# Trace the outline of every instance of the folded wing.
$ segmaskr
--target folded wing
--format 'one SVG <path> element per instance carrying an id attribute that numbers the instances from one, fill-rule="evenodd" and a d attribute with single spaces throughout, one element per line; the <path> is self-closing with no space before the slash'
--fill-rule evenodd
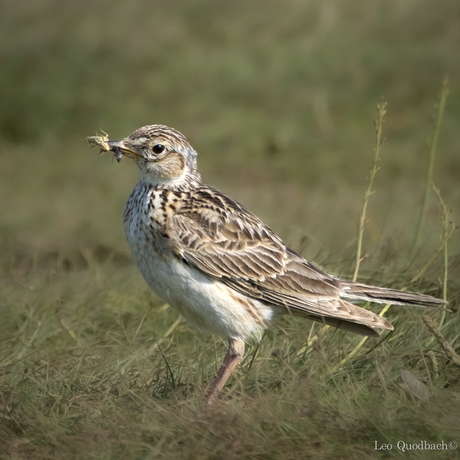
<path id="1" fill-rule="evenodd" d="M 341 281 L 325 273 L 308 262 L 291 250 L 259 219 L 236 202 L 214 190 L 206 187 L 193 192 L 187 205 L 182 207 L 174 214 L 167 230 L 175 254 L 210 277 L 217 279 L 236 290 L 261 301 L 281 307 L 314 320 L 365 335 L 378 336 L 377 329 L 393 329 L 389 322 L 369 311 L 356 306 L 340 298 L 342 291 Z"/>

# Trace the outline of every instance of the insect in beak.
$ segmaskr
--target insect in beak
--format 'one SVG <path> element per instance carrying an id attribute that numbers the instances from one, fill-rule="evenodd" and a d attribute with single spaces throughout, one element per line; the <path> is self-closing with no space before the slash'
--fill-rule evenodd
<path id="1" fill-rule="evenodd" d="M 142 156 L 130 149 L 125 146 L 123 141 L 110 141 L 107 134 L 103 130 L 101 135 L 91 136 L 85 139 L 88 144 L 92 147 L 95 146 L 99 146 L 101 154 L 110 151 L 114 152 L 114 157 L 119 163 L 125 154 L 131 157 L 140 157 Z"/>

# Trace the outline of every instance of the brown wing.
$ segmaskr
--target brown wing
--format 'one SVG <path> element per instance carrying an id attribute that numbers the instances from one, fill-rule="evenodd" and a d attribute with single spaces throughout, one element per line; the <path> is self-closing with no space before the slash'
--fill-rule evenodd
<path id="1" fill-rule="evenodd" d="M 239 204 L 222 194 L 208 187 L 203 187 L 193 192 L 186 204 L 181 206 L 172 217 L 167 231 L 176 254 L 189 264 L 197 268 L 211 277 L 219 279 L 226 284 L 250 297 L 300 312 L 313 319 L 336 325 L 341 321 L 366 324 L 370 327 L 392 328 L 388 322 L 374 314 L 339 299 L 341 290 L 340 281 L 318 269 L 291 250 L 259 219 Z M 358 333 L 359 325 L 344 327 Z M 360 332 L 369 335 L 379 335 L 366 329 Z M 337 318 L 333 321 L 324 320 L 328 318 Z"/>
<path id="2" fill-rule="evenodd" d="M 238 203 L 210 188 L 206 187 L 193 192 L 186 206 L 182 206 L 173 216 L 168 233 L 175 236 L 180 243 L 177 247 L 177 251 L 188 262 L 214 277 L 246 281 L 258 287 L 302 296 L 307 295 L 333 297 L 337 297 L 339 292 L 338 283 L 334 278 L 310 264 L 292 251 L 259 219 Z"/>

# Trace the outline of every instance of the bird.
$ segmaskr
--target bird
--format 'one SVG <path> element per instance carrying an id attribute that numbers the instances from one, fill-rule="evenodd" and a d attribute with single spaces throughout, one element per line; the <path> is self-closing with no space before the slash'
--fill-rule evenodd
<path id="1" fill-rule="evenodd" d="M 134 160 L 139 169 L 139 179 L 126 204 L 123 218 L 124 228 L 134 261 L 149 287 L 199 331 L 218 335 L 228 341 L 228 349 L 218 373 L 208 388 L 205 400 L 206 407 L 213 406 L 231 374 L 244 355 L 246 342 L 257 338 L 281 316 L 287 313 L 365 336 L 378 337 L 382 331 L 394 329 L 387 319 L 354 304 L 361 302 L 441 307 L 448 302 L 428 295 L 368 285 L 342 279 L 326 273 L 289 248 L 269 227 L 237 201 L 203 182 L 197 166 L 197 153 L 183 134 L 165 125 L 155 124 L 141 127 L 122 140 L 110 140 L 106 136 L 86 138 L 90 144 L 100 146 L 102 151 L 112 151 L 118 162 L 125 157 Z"/>

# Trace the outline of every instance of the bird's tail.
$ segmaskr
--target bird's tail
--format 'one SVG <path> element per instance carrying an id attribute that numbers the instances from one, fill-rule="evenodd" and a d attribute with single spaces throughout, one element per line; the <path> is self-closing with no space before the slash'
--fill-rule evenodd
<path id="1" fill-rule="evenodd" d="M 441 308 L 449 303 L 444 300 L 427 295 L 374 286 L 370 286 L 363 284 L 345 281 L 342 281 L 342 291 L 340 297 L 348 300 L 369 301 L 369 302 L 384 303 L 399 305 L 408 305 L 424 307 Z"/>
<path id="2" fill-rule="evenodd" d="M 360 335 L 372 337 L 379 337 L 383 329 L 384 330 L 393 330 L 393 326 L 384 318 L 370 311 L 347 302 L 343 300 L 338 300 L 351 312 L 351 318 L 347 319 L 336 317 L 306 315 L 309 319 L 337 328 Z"/>

